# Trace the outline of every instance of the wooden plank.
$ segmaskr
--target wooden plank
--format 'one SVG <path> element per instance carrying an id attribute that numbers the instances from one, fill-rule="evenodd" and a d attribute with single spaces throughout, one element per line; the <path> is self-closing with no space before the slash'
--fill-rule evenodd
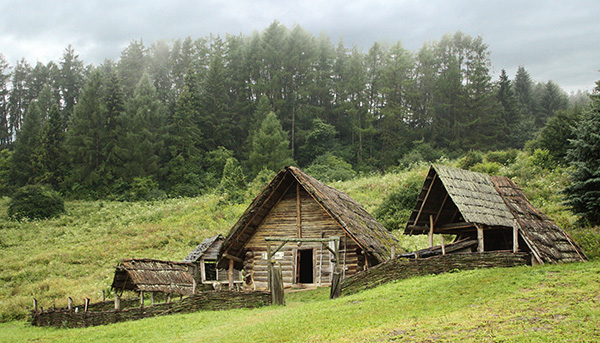
<path id="1" fill-rule="evenodd" d="M 513 222 L 513 253 L 517 253 L 519 249 L 518 240 L 518 224 L 516 219 L 514 219 Z"/>
<path id="2" fill-rule="evenodd" d="M 438 212 L 437 212 L 434 223 L 435 225 L 438 221 L 439 217 L 441 214 L 444 207 L 449 196 L 447 192 L 446 193 L 446 194 Z"/>
<path id="3" fill-rule="evenodd" d="M 434 174 L 434 176 L 429 186 L 428 190 L 424 199 L 420 207 L 419 211 L 413 224 L 415 226 L 420 218 L 421 212 L 422 212 L 425 205 L 432 189 L 433 187 L 434 182 L 436 181 L 437 175 L 438 174 Z"/>
<path id="4" fill-rule="evenodd" d="M 484 235 L 483 228 L 481 225 L 477 224 L 475 224 L 477 229 L 477 238 L 478 244 L 477 251 L 481 253 L 484 252 Z"/>
<path id="5" fill-rule="evenodd" d="M 296 209 L 297 233 L 297 237 L 301 238 L 302 236 L 302 227 L 301 206 L 300 189 L 300 185 L 297 181 L 296 186 Z"/>
<path id="6" fill-rule="evenodd" d="M 434 219 L 432 215 L 430 215 L 430 224 L 428 236 L 429 240 L 429 246 L 430 248 L 433 247 L 433 241 L 434 223 Z"/>

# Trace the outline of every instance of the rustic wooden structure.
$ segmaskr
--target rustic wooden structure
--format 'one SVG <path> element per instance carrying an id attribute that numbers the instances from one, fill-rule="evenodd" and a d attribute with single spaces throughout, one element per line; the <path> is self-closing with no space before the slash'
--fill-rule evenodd
<path id="1" fill-rule="evenodd" d="M 335 271 L 335 260 L 333 254 L 318 241 L 303 241 L 302 238 L 319 239 L 339 238 L 338 240 L 329 242 L 328 247 L 339 252 L 339 260 L 341 279 L 389 259 L 393 250 L 400 251 L 396 239 L 362 207 L 347 195 L 316 180 L 295 167 L 285 167 L 274 178 L 253 201 L 230 231 L 220 249 L 219 267 L 239 270 L 243 269 L 245 288 L 266 289 L 268 285 L 268 263 L 271 259 L 281 267 L 283 282 L 286 287 L 309 285 L 330 285 Z M 267 248 L 266 237 L 290 240 L 269 258 Z"/>
<path id="2" fill-rule="evenodd" d="M 416 204 L 405 230 L 405 234 L 429 234 L 431 247 L 433 234 L 449 234 L 456 235 L 456 241 L 474 240 L 478 243 L 472 249 L 477 252 L 492 251 L 501 251 L 524 252 L 531 254 L 533 264 L 586 261 L 587 258 L 581 248 L 574 242 L 570 236 L 545 215 L 532 206 L 519 187 L 510 179 L 500 176 L 494 176 L 434 164 L 430 169 Z"/>
<path id="3" fill-rule="evenodd" d="M 150 259 L 125 259 L 116 268 L 112 286 L 115 291 L 121 293 L 124 291 L 145 292 L 159 292 L 171 294 L 187 295 L 191 295 L 196 293 L 198 285 L 197 281 L 198 277 L 197 267 L 194 263 L 182 262 L 166 261 Z"/>
<path id="4" fill-rule="evenodd" d="M 222 268 L 217 268 L 217 263 L 219 250 L 225 238 L 220 234 L 215 236 L 207 238 L 192 251 L 188 255 L 182 262 L 192 263 L 197 266 L 199 282 L 209 285 L 215 285 L 215 283 L 229 283 L 229 274 L 227 270 Z M 236 270 L 233 276 L 235 283 L 241 284 L 241 272 Z"/>

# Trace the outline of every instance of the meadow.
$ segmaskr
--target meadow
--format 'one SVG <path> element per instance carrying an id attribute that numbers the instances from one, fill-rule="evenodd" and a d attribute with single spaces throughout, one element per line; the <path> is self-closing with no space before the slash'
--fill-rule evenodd
<path id="1" fill-rule="evenodd" d="M 227 341 L 238 340 L 274 342 L 281 341 L 437 341 L 466 339 L 476 341 L 555 341 L 559 340 L 586 341 L 591 337 L 599 338 L 600 262 L 576 264 L 472 271 L 415 278 L 379 287 L 373 290 L 332 301 L 327 299 L 327 289 L 288 294 L 288 306 L 182 315 L 150 319 L 95 328 L 62 330 L 30 327 L 25 320 L 35 297 L 43 307 L 66 306 L 66 298 L 100 300 L 103 290 L 109 296 L 115 265 L 124 258 L 148 258 L 181 260 L 205 238 L 219 233 L 226 234 L 261 188 L 250 189 L 242 204 L 228 204 L 220 194 L 209 194 L 195 198 L 180 198 L 149 202 L 87 201 L 66 201 L 66 214 L 53 219 L 16 222 L 5 215 L 9 198 L 0 199 L 0 320 L 0 340 L 17 341 L 68 341 L 76 338 L 80 341 Z M 595 259 L 600 255 L 599 228 L 582 227 L 562 203 L 560 191 L 568 181 L 566 168 L 545 169 L 538 167 L 534 157 L 524 155 L 507 165 L 480 166 L 514 179 L 534 204 L 568 231 L 583 247 L 590 258 Z M 403 189 L 410 178 L 425 178 L 428 164 L 417 164 L 408 168 L 381 174 L 364 175 L 349 181 L 329 184 L 347 193 L 372 213 L 390 193 Z M 427 246 L 426 236 L 405 237 L 399 229 L 393 232 L 407 251 Z M 441 161 L 454 166 L 458 162 Z"/>

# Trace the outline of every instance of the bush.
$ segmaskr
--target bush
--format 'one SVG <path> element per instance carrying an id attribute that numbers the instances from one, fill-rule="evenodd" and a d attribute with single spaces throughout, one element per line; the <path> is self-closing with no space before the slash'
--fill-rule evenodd
<path id="1" fill-rule="evenodd" d="M 310 166 L 306 169 L 306 173 L 323 182 L 340 181 L 345 181 L 356 177 L 356 173 L 350 164 L 340 157 L 327 153 L 316 158 Z"/>
<path id="2" fill-rule="evenodd" d="M 462 169 L 469 170 L 475 165 L 483 162 L 483 157 L 481 152 L 471 150 L 461 159 L 460 159 L 458 163 L 458 167 Z"/>
<path id="3" fill-rule="evenodd" d="M 505 166 L 508 166 L 514 163 L 516 159 L 518 154 L 518 150 L 512 149 L 501 151 L 492 151 L 488 152 L 485 156 L 485 160 L 488 162 L 493 162 L 498 163 Z"/>
<path id="4" fill-rule="evenodd" d="M 416 200 L 422 187 L 423 181 L 417 174 L 408 178 L 407 178 L 400 188 L 390 193 L 376 209 L 373 214 L 380 223 L 390 231 L 399 229 L 406 224 L 415 205 Z"/>
<path id="5" fill-rule="evenodd" d="M 65 211 L 64 201 L 58 193 L 50 189 L 40 185 L 28 185 L 18 189 L 14 194 L 8 208 L 8 215 L 12 218 L 19 220 L 24 218 L 33 219 L 45 219 L 57 216 Z"/>

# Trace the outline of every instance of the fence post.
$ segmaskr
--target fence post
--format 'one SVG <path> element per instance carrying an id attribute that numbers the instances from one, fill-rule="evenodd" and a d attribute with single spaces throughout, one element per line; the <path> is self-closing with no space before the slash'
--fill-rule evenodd
<path id="1" fill-rule="evenodd" d="M 88 297 L 84 298 L 84 312 L 87 312 L 88 310 L 89 305 L 90 301 L 90 298 L 86 298 Z"/>
<path id="2" fill-rule="evenodd" d="M 106 297 L 105 290 L 102 290 L 102 302 L 105 302 L 106 301 Z"/>
<path id="3" fill-rule="evenodd" d="M 70 297 L 68 297 L 68 309 L 70 312 L 73 308 L 73 299 Z"/>
<path id="4" fill-rule="evenodd" d="M 143 308 L 144 306 L 144 292 L 142 291 L 140 291 L 140 308 Z"/>
<path id="5" fill-rule="evenodd" d="M 36 312 L 37 312 L 38 308 L 38 302 L 36 298 L 33 298 L 33 311 Z"/>
<path id="6" fill-rule="evenodd" d="M 120 298 L 119 294 L 115 291 L 115 296 L 114 300 L 115 310 L 119 310 L 121 309 L 120 302 Z"/>

